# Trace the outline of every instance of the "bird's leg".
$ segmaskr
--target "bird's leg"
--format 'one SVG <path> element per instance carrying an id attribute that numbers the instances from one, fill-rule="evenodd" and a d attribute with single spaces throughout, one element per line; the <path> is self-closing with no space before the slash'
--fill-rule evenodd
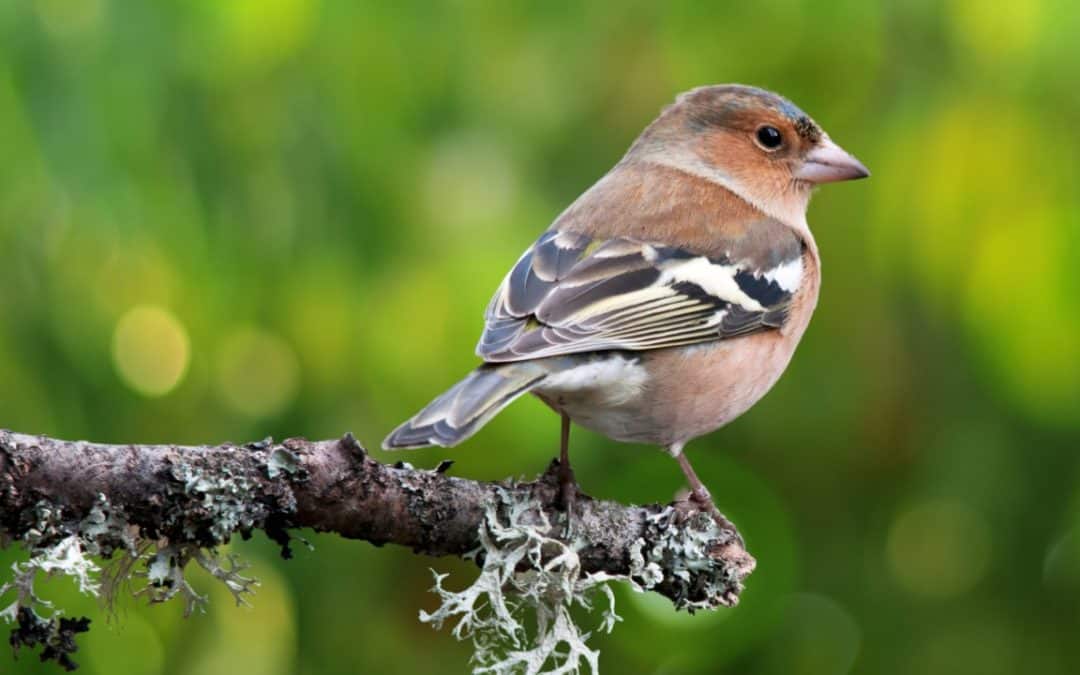
<path id="1" fill-rule="evenodd" d="M 570 418 L 565 414 L 561 415 L 561 439 L 559 469 L 560 499 L 563 508 L 567 515 L 568 525 L 571 518 L 577 491 L 576 480 L 569 461 L 568 452 L 570 429 Z"/>
<path id="2" fill-rule="evenodd" d="M 671 446 L 669 450 L 676 458 L 691 488 L 691 500 L 695 502 L 704 510 L 709 513 L 722 528 L 735 532 L 736 528 L 718 509 L 712 499 L 711 494 L 699 478 L 690 463 L 681 446 Z"/>
<path id="3" fill-rule="evenodd" d="M 717 511 L 710 494 L 708 490 L 697 475 L 684 452 L 680 447 L 675 455 L 691 489 L 691 498 L 701 506 L 711 512 Z"/>

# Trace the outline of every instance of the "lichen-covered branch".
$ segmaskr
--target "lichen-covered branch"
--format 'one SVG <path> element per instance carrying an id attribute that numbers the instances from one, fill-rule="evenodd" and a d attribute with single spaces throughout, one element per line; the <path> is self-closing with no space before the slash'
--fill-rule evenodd
<path id="1" fill-rule="evenodd" d="M 0 544 L 20 543 L 35 553 L 32 567 L 16 565 L 14 580 L 0 587 L 0 597 L 13 591 L 18 599 L 5 612 L 25 630 L 20 639 L 63 642 L 59 622 L 53 632 L 24 613 L 40 602 L 32 591 L 33 576 L 51 556 L 68 556 L 63 563 L 76 570 L 91 557 L 113 559 L 111 574 L 139 573 L 147 580 L 141 591 L 155 601 L 184 596 L 189 613 L 202 599 L 184 580 L 183 569 L 188 562 L 198 563 L 227 584 L 240 602 L 253 585 L 234 561 L 226 565 L 211 552 L 237 532 L 246 537 L 260 529 L 282 546 L 283 556 L 291 556 L 289 529 L 310 528 L 376 544 L 395 543 L 427 555 L 473 556 L 484 566 L 484 556 L 498 528 L 542 542 L 561 542 L 564 546 L 532 546 L 515 565 L 522 567 L 567 566 L 566 551 L 572 551 L 574 579 L 622 578 L 671 599 L 677 608 L 697 609 L 734 604 L 754 561 L 744 549 L 739 535 L 686 504 L 630 506 L 578 496 L 570 528 L 559 508 L 557 477 L 551 468 L 533 482 L 479 482 L 446 475 L 446 463 L 432 471 L 373 460 L 350 434 L 336 441 L 272 440 L 237 446 L 110 445 L 64 441 L 0 430 Z"/>

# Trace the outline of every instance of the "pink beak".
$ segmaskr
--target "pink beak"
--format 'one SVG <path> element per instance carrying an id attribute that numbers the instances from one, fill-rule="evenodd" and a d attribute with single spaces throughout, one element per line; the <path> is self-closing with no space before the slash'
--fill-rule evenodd
<path id="1" fill-rule="evenodd" d="M 858 179 L 867 177 L 871 174 L 863 164 L 828 138 L 824 137 L 818 145 L 805 156 L 803 164 L 794 171 L 794 178 L 816 184 Z"/>

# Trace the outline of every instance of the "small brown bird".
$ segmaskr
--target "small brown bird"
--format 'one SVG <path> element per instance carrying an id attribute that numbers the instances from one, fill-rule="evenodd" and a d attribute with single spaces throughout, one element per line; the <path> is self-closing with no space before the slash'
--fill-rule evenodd
<path id="1" fill-rule="evenodd" d="M 816 184 L 867 177 L 868 169 L 841 148 L 807 115 L 780 95 L 745 85 L 699 87 L 683 94 L 644 130 L 617 165 L 565 210 L 512 268 L 488 306 L 477 354 L 486 362 L 391 433 L 382 446 L 387 449 L 456 445 L 470 436 L 512 401 L 528 391 L 562 415 L 561 465 L 564 488 L 574 482 L 567 455 L 570 421 L 620 441 L 657 444 L 678 460 L 697 502 L 719 515 L 683 452 L 688 441 L 722 427 L 750 408 L 773 386 L 789 362 L 817 303 L 820 277 L 819 253 L 804 214 Z M 564 489 L 568 507 L 574 493 Z"/>

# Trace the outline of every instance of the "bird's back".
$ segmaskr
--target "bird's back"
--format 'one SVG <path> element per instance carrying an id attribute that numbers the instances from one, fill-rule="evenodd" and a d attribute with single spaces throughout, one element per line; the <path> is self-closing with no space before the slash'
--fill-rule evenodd
<path id="1" fill-rule="evenodd" d="M 798 254 L 804 245 L 804 236 L 788 225 L 766 215 L 745 200 L 719 184 L 668 166 L 644 162 L 622 163 L 606 175 L 565 210 L 551 226 L 552 230 L 587 233 L 595 238 L 628 237 L 643 241 L 680 241 L 680 247 L 699 255 L 749 260 L 759 269 L 768 269 Z"/>

